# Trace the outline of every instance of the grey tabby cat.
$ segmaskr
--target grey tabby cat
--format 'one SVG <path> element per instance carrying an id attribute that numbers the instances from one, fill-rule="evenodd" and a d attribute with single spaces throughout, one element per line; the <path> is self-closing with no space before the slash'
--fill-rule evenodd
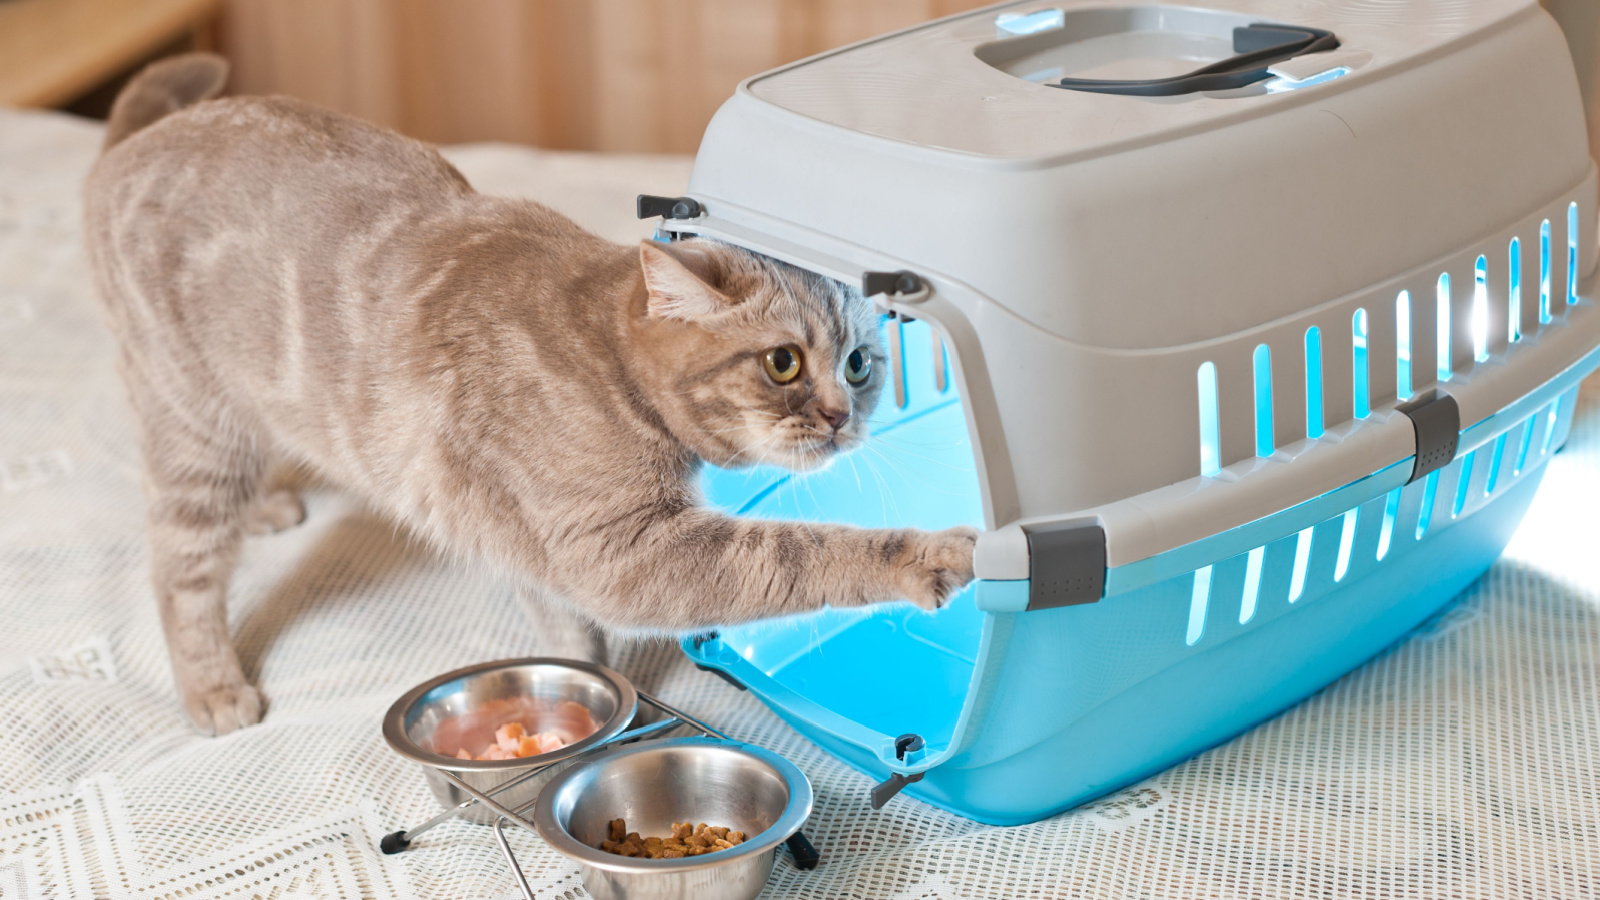
<path id="1" fill-rule="evenodd" d="M 226 628 L 225 594 L 243 531 L 287 527 L 304 516 L 297 496 L 262 489 L 273 464 L 291 460 L 356 493 L 446 551 L 491 562 L 530 585 L 545 653 L 600 658 L 604 648 L 597 626 L 668 633 L 770 616 L 905 598 L 934 609 L 971 578 L 974 531 L 876 530 L 731 518 L 704 506 L 695 486 L 698 466 L 764 463 L 811 470 L 862 442 L 886 369 L 870 304 L 837 284 L 713 241 L 612 245 L 537 203 L 480 196 L 433 150 L 388 131 L 285 98 L 214 100 L 227 74 L 221 59 L 198 54 L 156 64 L 138 76 L 117 100 L 101 157 L 85 189 L 89 258 L 121 349 L 121 368 L 142 430 L 154 588 L 184 709 L 201 730 L 220 734 L 258 720 L 262 700 L 243 675 Z"/>

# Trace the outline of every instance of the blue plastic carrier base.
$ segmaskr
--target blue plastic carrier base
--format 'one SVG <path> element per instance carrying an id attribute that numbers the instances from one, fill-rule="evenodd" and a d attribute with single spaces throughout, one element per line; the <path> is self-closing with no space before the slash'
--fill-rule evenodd
<path id="1" fill-rule="evenodd" d="M 1537 388 L 1501 414 L 1469 427 L 1473 448 L 1430 476 L 1408 484 L 1409 460 L 1250 526 L 1263 544 L 1219 561 L 1195 544 L 1107 571 L 1105 598 L 1096 603 L 1030 612 L 1009 612 L 1028 591 L 1028 581 L 978 581 L 941 612 L 929 614 L 903 604 L 834 611 L 725 629 L 714 640 L 683 643 L 691 659 L 748 687 L 796 729 L 876 782 L 897 773 L 914 778 L 904 792 L 943 809 L 986 823 L 1009 825 L 1036 821 L 1148 776 L 1237 734 L 1323 687 L 1410 632 L 1479 577 L 1502 551 L 1536 491 L 1546 462 L 1567 437 L 1579 378 L 1595 366 L 1594 353 L 1555 382 Z M 930 528 L 982 523 L 976 476 L 960 399 L 933 384 L 933 342 L 924 325 L 889 322 L 902 330 L 909 403 L 903 410 L 884 400 L 869 445 L 820 473 L 798 476 L 776 470 L 708 471 L 704 487 L 713 505 L 747 516 Z M 922 749 L 899 755 L 894 740 L 905 733 L 922 737 Z"/>

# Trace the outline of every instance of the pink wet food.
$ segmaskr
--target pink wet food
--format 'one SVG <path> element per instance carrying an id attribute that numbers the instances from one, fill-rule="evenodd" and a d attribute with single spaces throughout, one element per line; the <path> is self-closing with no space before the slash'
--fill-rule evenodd
<path id="1" fill-rule="evenodd" d="M 520 697 L 490 701 L 471 711 L 444 719 L 436 728 L 432 742 L 432 752 L 467 760 L 501 760 L 530 757 L 553 752 L 593 734 L 598 728 L 587 708 L 573 701 L 559 701 L 530 697 Z"/>

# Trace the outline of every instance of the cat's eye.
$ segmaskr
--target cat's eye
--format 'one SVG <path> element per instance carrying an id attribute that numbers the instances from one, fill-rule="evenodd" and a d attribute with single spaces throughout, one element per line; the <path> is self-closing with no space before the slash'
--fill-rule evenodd
<path id="1" fill-rule="evenodd" d="M 778 384 L 786 384 L 794 380 L 801 373 L 802 355 L 800 349 L 793 345 L 785 345 L 768 350 L 765 356 L 765 367 L 768 374 Z"/>
<path id="2" fill-rule="evenodd" d="M 871 367 L 871 358 L 867 353 L 864 347 L 858 347 L 847 356 L 845 367 L 845 377 L 850 384 L 857 385 L 866 381 L 870 375 Z"/>

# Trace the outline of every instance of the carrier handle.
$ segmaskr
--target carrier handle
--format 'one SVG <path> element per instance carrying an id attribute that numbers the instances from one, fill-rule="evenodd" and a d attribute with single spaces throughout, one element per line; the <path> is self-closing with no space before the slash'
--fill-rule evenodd
<path id="1" fill-rule="evenodd" d="M 1304 54 L 1334 50 L 1341 44 L 1331 31 L 1303 26 L 1255 23 L 1233 29 L 1233 47 L 1235 56 L 1206 66 L 1184 75 L 1152 80 L 1106 80 L 1068 77 L 1047 86 L 1086 92 L 1154 97 L 1242 87 L 1267 78 L 1270 65 Z"/>

